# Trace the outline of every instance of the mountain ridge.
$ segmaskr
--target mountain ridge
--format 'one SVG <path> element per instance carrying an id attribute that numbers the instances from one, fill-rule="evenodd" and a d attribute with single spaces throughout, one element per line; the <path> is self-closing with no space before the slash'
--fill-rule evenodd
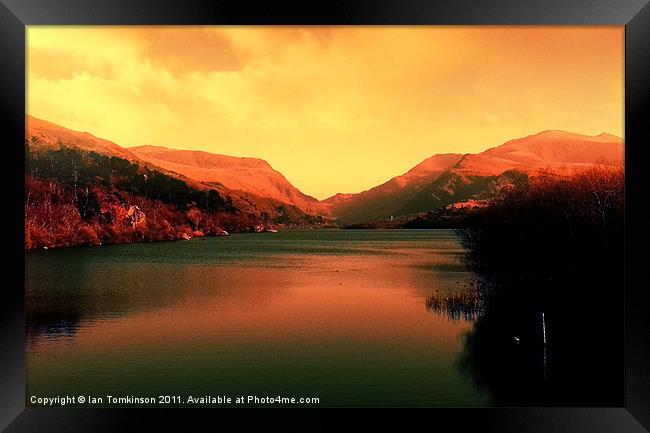
<path id="1" fill-rule="evenodd" d="M 405 172 L 392 178 L 381 184 L 358 193 L 338 193 L 320 201 L 300 191 L 266 161 L 260 158 L 223 155 L 200 150 L 185 150 L 153 145 L 123 147 L 85 132 L 74 131 L 44 120 L 26 116 L 28 135 L 39 137 L 45 147 L 55 148 L 62 141 L 87 151 L 95 151 L 133 161 L 141 161 L 200 188 L 216 188 L 221 193 L 232 196 L 241 207 L 263 212 L 283 204 L 294 207 L 307 214 L 331 216 L 345 222 L 357 222 L 427 211 L 457 201 L 487 196 L 497 184 L 508 183 L 513 170 L 532 175 L 546 171 L 565 172 L 597 164 L 606 165 L 624 164 L 623 138 L 604 132 L 593 136 L 556 129 L 545 130 L 519 138 L 512 139 L 478 153 L 453 153 L 435 154 L 421 161 Z"/>
<path id="2" fill-rule="evenodd" d="M 611 134 L 603 133 L 593 136 L 578 134 L 560 130 L 547 130 L 524 137 L 513 139 L 477 154 L 467 154 L 452 168 L 426 187 L 421 189 L 410 201 L 397 211 L 398 215 L 421 212 L 470 199 L 486 199 L 497 190 L 517 177 L 516 173 L 534 176 L 546 173 L 566 174 L 595 165 L 616 166 L 624 164 L 624 140 Z"/>
<path id="3" fill-rule="evenodd" d="M 283 174 L 276 170 L 266 161 L 259 158 L 241 157 L 219 154 L 197 150 L 187 150 L 173 149 L 160 146 L 145 145 L 127 148 L 134 154 L 145 161 L 182 174 L 197 181 L 213 184 L 220 184 L 231 190 L 254 194 L 258 196 L 271 198 L 295 206 L 308 213 L 317 214 L 320 208 L 318 200 L 305 194 L 289 182 Z"/>
<path id="4" fill-rule="evenodd" d="M 337 194 L 323 201 L 328 206 L 327 210 L 332 215 L 353 222 L 370 219 L 375 219 L 385 217 L 397 211 L 413 195 L 421 188 L 436 178 L 456 163 L 463 156 L 460 154 L 447 153 L 434 155 L 422 161 L 403 174 L 392 178 L 382 184 L 356 194 Z"/>
<path id="5" fill-rule="evenodd" d="M 248 192 L 231 189 L 217 182 L 204 182 L 193 178 L 177 171 L 171 170 L 140 157 L 133 152 L 111 141 L 99 138 L 87 132 L 76 131 L 26 114 L 26 126 L 25 137 L 32 150 L 36 151 L 57 150 L 62 146 L 74 148 L 86 152 L 94 152 L 106 156 L 120 158 L 166 175 L 184 182 L 192 188 L 203 191 L 214 189 L 224 197 L 231 199 L 236 208 L 248 214 L 259 216 L 267 215 L 269 219 L 276 217 L 282 220 L 291 221 L 303 220 L 306 214 L 291 203 L 280 201 L 273 198 Z M 249 160 L 264 161 L 254 158 L 241 158 Z"/>
<path id="6" fill-rule="evenodd" d="M 512 139 L 478 153 L 452 154 L 457 160 L 440 172 L 432 171 L 428 177 L 409 179 L 409 174 L 442 154 L 427 158 L 402 175 L 397 176 L 378 186 L 356 194 L 337 194 L 325 200 L 330 213 L 348 223 L 352 223 L 422 212 L 445 206 L 456 201 L 461 202 L 471 198 L 482 198 L 494 192 L 497 187 L 506 184 L 516 177 L 513 170 L 534 176 L 544 172 L 564 173 L 587 167 L 595 164 L 618 165 L 624 162 L 623 139 L 608 133 L 602 133 L 593 136 L 555 129 L 550 129 L 523 137 Z"/>

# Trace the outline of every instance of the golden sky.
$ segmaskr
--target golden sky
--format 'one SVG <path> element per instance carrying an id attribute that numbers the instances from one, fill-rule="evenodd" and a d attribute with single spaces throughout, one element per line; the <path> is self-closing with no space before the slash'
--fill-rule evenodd
<path id="1" fill-rule="evenodd" d="M 562 129 L 591 135 L 607 132 L 623 137 L 624 115 L 624 27 L 136 27 L 82 27 L 30 26 L 27 31 L 27 113 L 75 130 L 87 131 L 126 147 L 147 144 L 263 158 L 305 193 L 322 199 L 338 192 L 359 192 L 401 174 L 432 154 L 478 152 L 512 139 L 548 129 Z"/>

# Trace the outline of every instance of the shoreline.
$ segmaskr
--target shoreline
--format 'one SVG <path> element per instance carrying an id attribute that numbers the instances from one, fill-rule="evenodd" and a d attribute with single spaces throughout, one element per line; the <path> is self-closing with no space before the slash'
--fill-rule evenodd
<path id="1" fill-rule="evenodd" d="M 269 235 L 269 236 L 284 232 L 338 231 L 359 232 L 367 231 L 370 232 L 379 232 L 400 231 L 411 232 L 448 231 L 465 230 L 467 227 L 456 227 L 452 228 L 448 227 L 432 228 L 406 228 L 402 227 L 388 228 L 357 228 L 335 227 L 304 227 L 302 228 L 290 228 L 273 232 L 263 232 L 247 231 L 230 233 L 229 235 L 211 235 L 197 236 L 187 239 L 180 237 L 174 239 L 154 240 L 145 240 L 125 242 L 92 244 L 88 243 L 83 244 L 65 245 L 51 246 L 29 249 L 25 249 L 25 254 L 31 254 L 56 250 L 57 251 L 76 248 L 95 248 L 121 245 L 140 244 L 157 244 L 162 243 L 209 239 L 212 238 L 226 238 L 234 236 L 252 234 Z"/>

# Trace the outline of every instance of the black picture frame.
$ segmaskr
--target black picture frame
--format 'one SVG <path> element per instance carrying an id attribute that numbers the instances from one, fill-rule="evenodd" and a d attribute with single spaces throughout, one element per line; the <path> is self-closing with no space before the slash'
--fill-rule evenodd
<path id="1" fill-rule="evenodd" d="M 286 416 L 286 410 L 256 410 L 256 418 L 232 409 L 206 410 L 38 408 L 25 408 L 25 340 L 23 170 L 21 166 L 25 128 L 25 27 L 29 25 L 188 24 L 220 24 L 471 25 L 625 25 L 625 54 L 626 267 L 625 296 L 625 403 L 623 407 L 605 408 L 567 408 L 533 407 L 466 409 L 436 409 L 412 411 L 408 417 L 432 426 L 449 425 L 456 430 L 490 432 L 574 432 L 641 433 L 650 430 L 650 329 L 648 316 L 650 268 L 645 262 L 644 250 L 650 238 L 650 212 L 647 205 L 648 178 L 644 167 L 650 159 L 650 148 L 643 118 L 650 102 L 650 5 L 644 0 L 581 0 L 569 2 L 558 0 L 462 0 L 432 1 L 360 0 L 304 2 L 300 3 L 201 0 L 187 1 L 159 0 L 130 1 L 124 0 L 0 0 L 1 112 L 4 161 L 0 217 L 3 250 L 0 313 L 0 428 L 7 432 L 176 431 L 199 431 L 187 425 L 206 422 L 213 427 L 227 418 L 240 428 L 271 424 Z M 328 425 L 338 429 L 339 421 L 317 409 L 300 410 L 313 419 L 299 429 Z M 402 424 L 405 419 L 388 411 L 363 411 L 363 422 Z M 338 414 L 349 416 L 349 411 L 338 409 Z"/>

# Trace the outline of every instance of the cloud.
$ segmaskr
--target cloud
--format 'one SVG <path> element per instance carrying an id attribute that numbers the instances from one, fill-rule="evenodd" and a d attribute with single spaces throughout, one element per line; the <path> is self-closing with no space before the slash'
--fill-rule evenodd
<path id="1" fill-rule="evenodd" d="M 60 51 L 41 48 L 35 48 L 30 50 L 27 62 L 27 66 L 32 74 L 51 80 L 71 79 L 80 74 L 84 73 L 88 73 L 94 76 L 106 79 L 111 79 L 116 75 L 112 64 L 104 59 L 95 59 L 84 56 L 77 53 L 71 53 L 63 57 Z"/>
<path id="2" fill-rule="evenodd" d="M 146 28 L 135 31 L 136 37 L 140 38 L 145 47 L 142 54 L 155 64 L 163 67 L 176 75 L 197 71 L 205 72 L 220 71 L 240 71 L 247 62 L 248 52 L 235 46 L 227 34 L 219 30 L 207 28 L 165 28 Z"/>

